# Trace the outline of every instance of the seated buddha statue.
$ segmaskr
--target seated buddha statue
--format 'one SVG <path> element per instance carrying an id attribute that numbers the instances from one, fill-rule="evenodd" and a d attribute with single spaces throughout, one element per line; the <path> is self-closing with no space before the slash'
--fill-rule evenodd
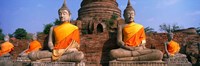
<path id="1" fill-rule="evenodd" d="M 140 24 L 135 23 L 134 18 L 135 14 L 135 10 L 133 9 L 131 5 L 130 0 L 128 2 L 128 4 L 125 10 L 124 9 L 124 13 L 123 15 L 125 19 L 125 24 L 118 25 L 117 38 L 117 43 L 119 47 L 120 45 L 120 48 L 116 49 L 114 49 L 110 51 L 111 57 L 112 60 L 121 61 L 161 61 L 163 56 L 163 54 L 160 50 L 154 49 L 149 49 L 145 47 L 146 41 L 146 37 L 144 29 L 144 27 Z"/>

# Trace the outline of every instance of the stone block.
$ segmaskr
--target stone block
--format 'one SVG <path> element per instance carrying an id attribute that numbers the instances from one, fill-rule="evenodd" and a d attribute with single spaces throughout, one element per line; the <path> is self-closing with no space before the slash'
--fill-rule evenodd
<path id="1" fill-rule="evenodd" d="M 31 66 L 31 62 L 27 61 L 13 61 L 12 65 L 13 64 L 12 66 Z"/>
<path id="2" fill-rule="evenodd" d="M 76 66 L 76 63 L 74 62 L 31 62 L 31 66 Z"/>
<path id="3" fill-rule="evenodd" d="M 168 65 L 164 62 L 160 61 L 161 62 L 151 61 L 110 61 L 109 64 L 109 66 L 166 66 Z"/>
<path id="4" fill-rule="evenodd" d="M 186 57 L 179 57 L 175 58 L 177 57 L 174 57 L 170 58 L 165 61 L 168 65 L 169 66 L 192 66 L 192 64 L 188 61 Z"/>
<path id="5" fill-rule="evenodd" d="M 75 63 L 73 62 L 31 62 L 31 66 L 75 66 Z"/>
<path id="6" fill-rule="evenodd" d="M 24 61 L 18 61 L 6 60 L 0 60 L 0 66 L 30 66 L 30 62 Z"/>
<path id="7" fill-rule="evenodd" d="M 0 60 L 0 66 L 13 66 L 13 62 L 10 60 Z"/>

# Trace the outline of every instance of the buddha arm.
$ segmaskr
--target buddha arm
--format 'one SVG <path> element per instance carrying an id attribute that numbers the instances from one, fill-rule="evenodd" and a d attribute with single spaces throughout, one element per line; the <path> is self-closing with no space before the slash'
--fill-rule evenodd
<path id="1" fill-rule="evenodd" d="M 124 42 L 122 40 L 122 27 L 124 26 L 120 25 L 118 27 L 117 38 L 117 42 L 118 46 L 120 46 L 122 48 L 129 50 L 134 50 L 134 47 L 130 47 L 124 44 Z"/>
<path id="2" fill-rule="evenodd" d="M 49 35 L 48 46 L 50 49 L 52 51 L 54 47 L 52 39 L 54 38 L 52 38 L 53 34 L 53 27 L 51 27 L 50 30 Z"/>
<path id="3" fill-rule="evenodd" d="M 141 43 L 142 46 L 145 50 L 146 46 L 145 48 L 146 43 L 146 39 L 143 39 Z M 142 37 L 145 36 L 144 27 L 143 29 L 142 27 L 143 30 Z M 147 37 L 145 37 L 145 38 L 146 38 Z"/>
<path id="4" fill-rule="evenodd" d="M 168 42 L 166 42 L 164 43 L 165 49 L 165 51 L 167 55 L 167 57 L 169 57 L 169 53 L 167 48 Z"/>

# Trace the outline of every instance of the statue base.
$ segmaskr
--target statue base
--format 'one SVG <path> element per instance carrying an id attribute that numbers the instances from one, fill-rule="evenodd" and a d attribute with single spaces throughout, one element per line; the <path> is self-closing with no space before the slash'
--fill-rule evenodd
<path id="1" fill-rule="evenodd" d="M 165 61 L 168 65 L 169 66 L 192 66 L 192 65 L 188 60 L 186 57 L 171 57 L 165 60 Z"/>
<path id="2" fill-rule="evenodd" d="M 17 61 L 27 61 L 25 62 L 32 61 L 27 57 L 17 57 Z"/>
<path id="3" fill-rule="evenodd" d="M 74 62 L 31 62 L 31 66 L 85 66 L 85 63 L 83 62 L 78 62 L 80 63 Z"/>
<path id="4" fill-rule="evenodd" d="M 164 62 L 160 61 L 110 61 L 109 64 L 109 66 L 166 66 L 168 65 Z"/>
<path id="5" fill-rule="evenodd" d="M 18 61 L 6 60 L 0 60 L 0 66 L 30 66 L 30 64 L 31 62 L 22 61 Z"/>

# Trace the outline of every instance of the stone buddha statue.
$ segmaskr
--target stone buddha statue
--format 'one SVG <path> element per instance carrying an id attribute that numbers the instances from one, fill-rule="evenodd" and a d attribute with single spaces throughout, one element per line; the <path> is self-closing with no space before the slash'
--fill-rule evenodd
<path id="1" fill-rule="evenodd" d="M 4 41 L 6 41 L 0 45 L 0 57 L 9 57 L 10 56 L 10 52 L 14 50 L 14 48 L 13 44 L 9 42 L 10 37 L 7 35 L 4 37 Z"/>
<path id="2" fill-rule="evenodd" d="M 80 43 L 80 38 L 79 31 L 78 27 L 70 23 L 70 20 L 71 14 L 69 10 L 66 5 L 66 1 L 64 0 L 64 4 L 62 6 L 58 11 L 59 16 L 60 20 L 62 23 L 59 25 L 54 26 L 50 28 L 49 36 L 48 45 L 51 50 L 49 51 L 38 51 L 29 53 L 29 57 L 32 61 L 39 60 L 49 60 L 49 59 L 53 61 L 60 61 L 73 62 L 77 62 L 81 61 L 84 57 L 84 56 L 83 52 L 79 51 Z"/>
<path id="3" fill-rule="evenodd" d="M 161 61 L 163 56 L 163 54 L 160 50 L 154 49 L 149 49 L 145 47 L 146 39 L 144 28 L 142 25 L 135 23 L 134 18 L 135 14 L 135 10 L 133 9 L 131 5 L 130 0 L 129 0 L 126 8 L 123 15 L 125 19 L 125 24 L 118 25 L 117 38 L 117 43 L 119 47 L 120 45 L 120 48 L 111 50 L 110 55 L 111 53 L 111 58 L 112 60 L 121 61 Z"/>
<path id="4" fill-rule="evenodd" d="M 176 42 L 172 40 L 174 35 L 171 31 L 167 33 L 168 40 L 169 41 L 165 42 L 164 47 L 165 45 L 165 51 L 164 58 L 177 57 L 182 57 L 186 58 L 186 55 L 182 54 L 179 53 L 180 49 L 180 45 Z"/>
<path id="5" fill-rule="evenodd" d="M 35 34 L 33 35 L 32 36 L 32 40 L 29 45 L 27 49 L 20 53 L 19 56 L 27 56 L 30 52 L 37 51 L 41 50 L 42 48 L 41 44 L 40 43 L 37 39 L 37 35 Z"/>

